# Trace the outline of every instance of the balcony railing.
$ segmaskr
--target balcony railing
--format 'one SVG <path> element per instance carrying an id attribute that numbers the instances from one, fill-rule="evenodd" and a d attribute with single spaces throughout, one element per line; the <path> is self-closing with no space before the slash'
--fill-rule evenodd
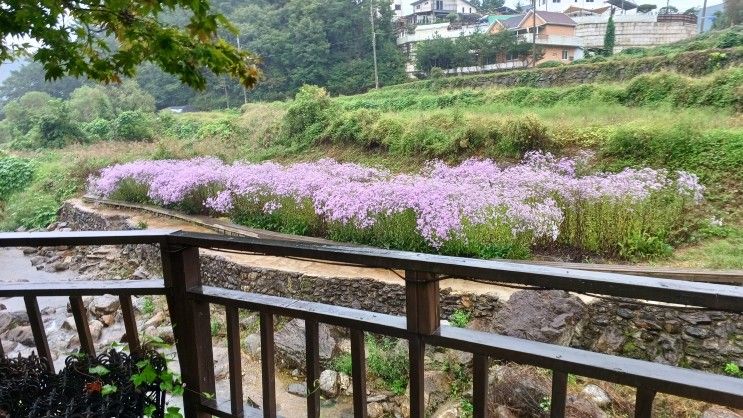
<path id="1" fill-rule="evenodd" d="M 307 412 L 309 417 L 320 417 L 320 392 L 316 388 L 319 377 L 319 323 L 348 328 L 351 336 L 353 403 L 355 417 L 366 417 L 365 331 L 405 339 L 409 342 L 410 382 L 410 416 L 424 417 L 424 355 L 427 344 L 473 353 L 473 393 L 474 417 L 486 417 L 489 359 L 496 359 L 531 365 L 552 370 L 551 417 L 565 416 L 568 373 L 636 387 L 635 416 L 650 417 L 655 393 L 664 393 L 743 409 L 743 380 L 726 376 L 460 328 L 440 324 L 439 281 L 443 275 L 547 289 L 556 289 L 695 306 L 740 313 L 743 309 L 743 287 L 623 275 L 365 248 L 300 243 L 182 232 L 144 231 L 118 231 L 111 232 L 0 233 L 0 247 L 156 244 L 160 246 L 164 280 L 8 284 L 0 288 L 0 297 L 24 297 L 38 353 L 51 359 L 37 300 L 41 296 L 69 296 L 82 351 L 93 354 L 95 349 L 89 330 L 81 296 L 86 295 L 115 294 L 119 296 L 130 347 L 139 347 L 131 295 L 163 294 L 167 298 L 183 380 L 189 389 L 184 394 L 185 417 L 239 417 L 257 412 L 244 410 L 239 339 L 239 309 L 258 311 L 260 315 L 261 358 L 263 399 L 260 413 L 267 418 L 277 416 L 274 361 L 274 314 L 303 319 L 306 325 Z M 406 316 L 394 316 L 323 304 L 206 286 L 200 279 L 199 248 L 307 258 L 385 268 L 405 270 Z M 226 311 L 230 386 L 230 409 L 221 408 L 216 399 L 203 399 L 200 393 L 214 393 L 215 383 L 210 325 L 210 304 L 225 306 Z"/>

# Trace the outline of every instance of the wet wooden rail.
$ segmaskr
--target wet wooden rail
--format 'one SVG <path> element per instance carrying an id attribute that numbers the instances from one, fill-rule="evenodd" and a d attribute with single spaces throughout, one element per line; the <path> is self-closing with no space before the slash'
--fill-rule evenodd
<path id="1" fill-rule="evenodd" d="M 489 367 L 491 360 L 510 361 L 552 370 L 551 417 L 565 417 L 568 375 L 572 374 L 631 386 L 637 389 L 635 412 L 636 417 L 650 417 L 655 394 L 664 393 L 743 409 L 743 380 L 720 375 L 454 327 L 440 324 L 439 282 L 445 275 L 488 281 L 674 303 L 741 313 L 743 309 L 743 288 L 726 285 L 644 277 L 523 264 L 468 259 L 367 248 L 169 231 L 127 231 L 122 232 L 16 233 L 0 234 L 0 247 L 23 246 L 134 244 L 155 244 L 160 245 L 164 280 L 31 283 L 2 286 L 0 296 L 24 296 L 38 352 L 48 358 L 49 351 L 36 297 L 50 295 L 69 296 L 83 351 L 93 352 L 95 348 L 88 335 L 86 314 L 82 311 L 81 296 L 106 293 L 120 295 L 129 344 L 138 348 L 131 295 L 164 294 L 167 299 L 176 341 L 183 380 L 188 388 L 183 398 L 186 417 L 208 417 L 277 416 L 275 369 L 274 322 L 276 315 L 303 319 L 306 324 L 307 416 L 320 417 L 320 393 L 315 389 L 319 376 L 319 323 L 349 328 L 351 343 L 354 416 L 366 418 L 365 332 L 405 339 L 409 342 L 410 381 L 410 416 L 424 417 L 423 382 L 425 346 L 438 346 L 473 353 L 473 395 L 474 417 L 487 417 Z M 228 250 L 346 262 L 405 271 L 406 316 L 396 316 L 330 305 L 207 286 L 201 282 L 199 255 L 200 248 Z M 239 314 L 241 310 L 256 311 L 260 316 L 262 402 L 259 412 L 244 405 L 240 350 Z M 230 384 L 229 394 L 218 394 L 218 399 L 204 399 L 200 393 L 214 393 L 215 383 L 209 310 L 212 305 L 223 306 L 226 313 Z"/>

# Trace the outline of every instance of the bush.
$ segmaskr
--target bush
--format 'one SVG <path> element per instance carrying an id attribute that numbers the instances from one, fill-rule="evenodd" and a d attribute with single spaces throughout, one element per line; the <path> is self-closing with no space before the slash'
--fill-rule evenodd
<path id="1" fill-rule="evenodd" d="M 5 208 L 3 215 L 3 219 L 0 225 L 0 229 L 5 230 L 14 230 L 19 227 L 23 227 L 27 229 L 45 228 L 56 219 L 59 203 L 53 195 L 27 190 L 16 195 L 14 199 L 10 200 Z"/>
<path id="2" fill-rule="evenodd" d="M 95 142 L 109 139 L 111 133 L 112 127 L 112 123 L 105 119 L 98 118 L 90 122 L 81 124 L 81 128 L 83 133 L 88 140 Z"/>
<path id="3" fill-rule="evenodd" d="M 716 45 L 717 48 L 731 48 L 743 45 L 743 34 L 737 33 L 732 31 L 728 31 L 721 35 Z"/>
<path id="4" fill-rule="evenodd" d="M 328 94 L 324 88 L 310 85 L 306 85 L 301 87 L 283 119 L 282 132 L 282 142 L 295 145 L 307 146 L 313 144 L 322 134 L 327 124 L 332 103 Z"/>
<path id="5" fill-rule="evenodd" d="M 11 194 L 22 190 L 29 185 L 33 178 L 34 171 L 31 162 L 23 159 L 10 156 L 0 157 L 0 201 L 6 201 Z"/>
<path id="6" fill-rule="evenodd" d="M 539 63 L 536 67 L 539 68 L 552 68 L 562 66 L 563 64 L 562 62 L 555 60 L 550 60 Z"/>
<path id="7" fill-rule="evenodd" d="M 152 138 L 152 132 L 150 118 L 145 114 L 139 111 L 124 111 L 116 117 L 112 124 L 110 135 L 111 139 L 128 141 L 149 140 Z"/>

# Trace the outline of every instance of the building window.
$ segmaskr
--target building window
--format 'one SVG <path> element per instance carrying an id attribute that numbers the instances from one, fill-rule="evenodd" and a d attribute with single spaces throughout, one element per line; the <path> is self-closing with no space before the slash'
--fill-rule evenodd
<path id="1" fill-rule="evenodd" d="M 438 0 L 435 2 L 435 6 L 436 10 L 442 10 L 443 8 L 443 0 Z"/>
<path id="2" fill-rule="evenodd" d="M 470 6 L 469 11 L 470 15 L 472 13 L 472 9 Z"/>
<path id="3" fill-rule="evenodd" d="M 567 60 L 568 58 L 568 51 L 567 49 L 563 49 L 562 52 L 562 58 L 563 60 Z"/>
<path id="4" fill-rule="evenodd" d="M 465 13 L 465 7 L 462 7 L 462 13 Z"/>
<path id="5" fill-rule="evenodd" d="M 395 4 L 395 10 L 397 11 L 401 10 L 401 5 L 399 4 Z"/>
<path id="6" fill-rule="evenodd" d="M 552 0 L 553 3 L 560 3 L 560 0 Z"/>

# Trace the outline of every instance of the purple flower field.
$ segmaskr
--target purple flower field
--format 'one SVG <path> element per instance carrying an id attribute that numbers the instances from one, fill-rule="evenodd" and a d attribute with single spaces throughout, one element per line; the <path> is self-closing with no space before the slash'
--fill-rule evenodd
<path id="1" fill-rule="evenodd" d="M 329 160 L 283 165 L 271 162 L 256 164 L 239 163 L 227 164 L 212 158 L 181 160 L 139 161 L 107 167 L 89 182 L 89 191 L 100 196 L 138 202 L 148 202 L 187 211 L 229 216 L 238 223 L 292 233 L 313 235 L 392 248 L 486 257 L 526 258 L 533 247 L 560 245 L 588 252 L 617 253 L 628 241 L 640 237 L 665 237 L 673 227 L 682 222 L 685 209 L 702 201 L 704 188 L 693 173 L 651 169 L 626 169 L 618 173 L 585 173 L 583 158 L 558 158 L 547 153 L 531 152 L 518 164 L 505 166 L 489 160 L 471 159 L 452 167 L 438 161 L 429 162 L 418 174 L 394 174 L 383 170 Z"/>

